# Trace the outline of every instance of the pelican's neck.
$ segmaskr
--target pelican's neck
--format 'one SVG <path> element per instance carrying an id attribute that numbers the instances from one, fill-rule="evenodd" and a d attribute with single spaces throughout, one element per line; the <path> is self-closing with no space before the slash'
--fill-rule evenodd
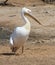
<path id="1" fill-rule="evenodd" d="M 25 23 L 24 27 L 28 30 L 30 30 L 30 23 L 28 19 L 27 18 L 26 16 L 25 18 L 25 13 L 23 13 L 21 14 L 23 19 Z"/>

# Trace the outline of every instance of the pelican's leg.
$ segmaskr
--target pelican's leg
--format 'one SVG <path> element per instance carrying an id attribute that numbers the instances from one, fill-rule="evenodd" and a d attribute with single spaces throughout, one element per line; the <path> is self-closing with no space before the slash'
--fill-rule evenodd
<path id="1" fill-rule="evenodd" d="M 13 54 L 16 54 L 17 48 L 18 47 L 13 47 L 15 46 L 11 47 Z"/>
<path id="2" fill-rule="evenodd" d="M 23 54 L 24 47 L 22 44 L 22 52 Z"/>

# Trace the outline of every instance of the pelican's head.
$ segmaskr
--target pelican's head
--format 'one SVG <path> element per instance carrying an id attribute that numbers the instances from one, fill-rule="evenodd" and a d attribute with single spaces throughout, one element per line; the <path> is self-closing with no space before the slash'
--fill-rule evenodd
<path id="1" fill-rule="evenodd" d="M 25 7 L 23 7 L 22 10 L 22 14 L 26 14 L 33 18 L 36 22 L 37 20 L 37 23 L 41 24 L 32 14 L 31 10 Z"/>
<path id="2" fill-rule="evenodd" d="M 24 13 L 30 14 L 31 12 L 31 10 L 25 7 L 23 8 L 22 9 L 22 13 L 23 13 L 26 14 Z"/>

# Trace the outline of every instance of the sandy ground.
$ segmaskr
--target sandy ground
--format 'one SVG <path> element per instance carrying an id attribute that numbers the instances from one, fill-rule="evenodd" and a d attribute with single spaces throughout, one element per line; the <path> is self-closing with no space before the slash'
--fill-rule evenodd
<path id="1" fill-rule="evenodd" d="M 20 12 L 21 14 L 21 8 L 23 7 L 6 7 L 8 6 L 4 7 L 0 6 L 0 65 L 55 65 L 55 6 L 53 5 L 42 5 L 36 6 L 35 7 L 31 6 L 25 6 L 30 9 L 31 9 L 33 14 L 42 24 L 43 25 L 40 25 L 32 19 L 29 17 L 28 17 L 31 23 L 31 30 L 29 38 L 25 44 L 24 47 L 24 52 L 25 53 L 21 54 L 21 48 L 16 52 L 20 54 L 18 55 L 16 55 L 12 54 L 11 50 L 9 46 L 9 38 L 11 33 L 14 29 L 15 27 L 24 25 L 26 23 L 24 23 L 22 18 L 21 17 Z"/>
<path id="2" fill-rule="evenodd" d="M 42 0 L 8 0 L 8 2 L 7 3 L 12 5 L 20 7 L 20 6 L 24 7 L 22 6 L 30 6 L 43 5 L 44 4 Z M 0 3 L 4 2 L 6 0 L 0 0 Z"/>

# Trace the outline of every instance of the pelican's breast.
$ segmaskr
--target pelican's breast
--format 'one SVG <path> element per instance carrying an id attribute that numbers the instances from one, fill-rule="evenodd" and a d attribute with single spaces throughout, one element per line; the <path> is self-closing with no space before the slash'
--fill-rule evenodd
<path id="1" fill-rule="evenodd" d="M 24 27 L 18 27 L 16 28 L 14 33 L 16 38 L 18 39 L 19 38 L 20 40 L 20 38 L 23 39 L 27 38 L 28 34 L 29 36 L 29 31 Z M 18 37 L 18 38 L 17 38 L 17 37 Z"/>
<path id="2" fill-rule="evenodd" d="M 24 28 L 30 32 L 30 22 L 29 22 L 25 24 L 24 27 Z"/>

